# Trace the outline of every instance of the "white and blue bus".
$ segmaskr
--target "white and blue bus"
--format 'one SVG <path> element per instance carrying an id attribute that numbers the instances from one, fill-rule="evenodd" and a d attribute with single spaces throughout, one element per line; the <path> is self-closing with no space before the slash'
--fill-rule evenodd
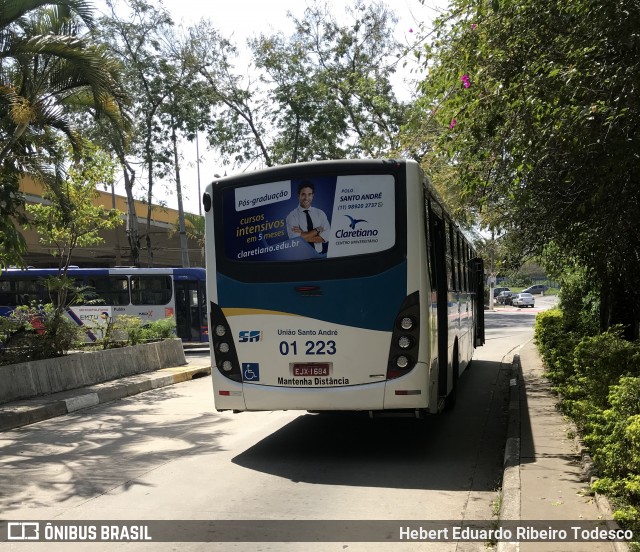
<path id="1" fill-rule="evenodd" d="M 85 330 L 87 341 L 96 341 L 100 336 L 100 328 L 110 318 L 120 315 L 138 316 L 145 324 L 166 318 L 174 318 L 177 335 L 185 341 L 208 342 L 208 330 L 206 310 L 205 268 L 69 268 L 67 275 L 74 280 L 77 287 L 87 288 L 85 304 L 72 305 L 67 310 L 67 316 Z M 5 316 L 17 306 L 28 305 L 34 301 L 41 303 L 50 302 L 45 283 L 46 278 L 58 275 L 58 269 L 48 268 L 38 269 L 4 269 L 0 274 L 0 315 Z"/>
<path id="2" fill-rule="evenodd" d="M 307 410 L 312 411 L 369 411 L 372 415 L 390 413 L 422 417 L 454 406 L 459 377 L 470 364 L 475 347 L 484 344 L 483 291 L 483 264 L 461 230 L 449 216 L 417 162 L 395 160 L 344 160 L 312 162 L 276 167 L 221 179 L 209 184 L 203 197 L 206 220 L 207 288 L 215 407 L 221 411 Z"/>

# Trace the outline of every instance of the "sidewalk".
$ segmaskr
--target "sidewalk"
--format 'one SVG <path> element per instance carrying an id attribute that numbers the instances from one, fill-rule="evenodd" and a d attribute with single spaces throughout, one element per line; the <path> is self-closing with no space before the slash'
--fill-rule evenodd
<path id="1" fill-rule="evenodd" d="M 544 369 L 535 345 L 529 341 L 514 359 L 508 437 L 505 455 L 505 469 L 503 481 L 503 500 L 500 519 L 512 519 L 528 521 L 539 520 L 549 521 L 570 520 L 577 526 L 581 521 L 611 520 L 611 512 L 608 501 L 603 497 L 588 494 L 589 478 L 578 442 L 574 435 L 573 427 L 557 408 L 558 398 L 552 391 L 549 383 L 543 375 Z M 618 552 L 629 551 L 625 543 L 611 542 L 537 542 L 499 543 L 498 552 L 513 551 L 551 551 L 558 552 L 571 551 Z M 609 521 L 602 527 L 617 529 L 617 523 Z"/>
<path id="2" fill-rule="evenodd" d="M 0 405 L 0 431 L 5 431 L 59 416 L 91 406 L 116 400 L 157 388 L 209 375 L 211 371 L 210 356 L 198 357 L 191 357 L 185 349 L 185 354 L 188 363 L 183 366 L 162 369 L 63 392 L 12 402 Z"/>

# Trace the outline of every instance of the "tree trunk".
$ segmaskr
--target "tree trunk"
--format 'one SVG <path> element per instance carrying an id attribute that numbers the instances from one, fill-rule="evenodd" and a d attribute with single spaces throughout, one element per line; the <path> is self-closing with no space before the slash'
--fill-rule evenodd
<path id="1" fill-rule="evenodd" d="M 133 188 L 135 181 L 135 172 L 124 159 L 121 159 L 123 170 L 126 194 L 127 206 L 127 211 L 126 232 L 130 250 L 131 264 L 136 267 L 140 267 L 140 237 L 138 220 L 135 205 L 135 201 L 133 195 Z"/>
<path id="2" fill-rule="evenodd" d="M 600 292 L 600 306 L 599 310 L 600 324 L 600 331 L 603 332 L 607 331 L 611 325 L 611 296 L 610 289 L 608 285 L 602 285 Z"/>
<path id="3" fill-rule="evenodd" d="M 149 152 L 147 157 L 148 161 L 147 163 L 148 167 L 148 183 L 147 206 L 146 229 L 146 234 L 145 238 L 146 246 L 148 267 L 152 268 L 154 263 L 153 258 L 153 253 L 151 239 L 151 221 L 152 209 L 153 187 L 153 168 L 152 157 Z M 151 146 L 148 143 L 148 153 Z"/>
<path id="4" fill-rule="evenodd" d="M 601 295 L 601 306 L 600 310 L 601 316 L 601 330 L 604 331 L 614 325 L 621 325 L 623 328 L 623 336 L 626 340 L 633 341 L 640 339 L 640 315 L 637 296 L 633 292 L 629 293 L 628 289 L 623 282 L 603 287 L 609 287 Z"/>
<path id="5" fill-rule="evenodd" d="M 178 208 L 178 212 L 179 232 L 181 252 L 182 267 L 186 268 L 190 267 L 187 236 L 186 233 L 185 220 L 181 187 L 179 160 L 177 140 L 174 121 L 172 115 L 171 119 L 172 123 L 172 142 L 174 153 L 174 163 L 176 183 L 176 188 Z"/>

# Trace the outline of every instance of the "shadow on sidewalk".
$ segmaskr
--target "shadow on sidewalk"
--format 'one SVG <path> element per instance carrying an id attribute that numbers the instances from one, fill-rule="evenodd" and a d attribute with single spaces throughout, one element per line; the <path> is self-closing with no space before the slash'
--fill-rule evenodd
<path id="1" fill-rule="evenodd" d="M 551 384 L 543 374 L 542 370 L 527 370 L 526 375 L 521 372 L 520 379 L 520 463 L 532 463 L 544 458 L 562 459 L 574 466 L 580 460 L 567 432 L 568 428 L 563 416 L 558 408 L 558 398 L 552 389 Z"/>

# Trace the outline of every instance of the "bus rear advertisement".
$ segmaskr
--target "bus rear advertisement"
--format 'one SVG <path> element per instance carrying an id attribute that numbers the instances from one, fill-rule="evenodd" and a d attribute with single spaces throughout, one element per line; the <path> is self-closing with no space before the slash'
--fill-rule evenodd
<path id="1" fill-rule="evenodd" d="M 445 211 L 417 163 L 394 161 L 340 161 L 304 163 L 267 169 L 218 181 L 208 187 L 203 198 L 206 215 L 207 290 L 214 369 L 212 375 L 217 410 L 274 410 L 278 409 L 395 411 L 420 416 L 454 405 L 458 378 L 470 363 L 474 347 L 483 343 L 482 304 L 482 265 L 462 232 Z"/>

